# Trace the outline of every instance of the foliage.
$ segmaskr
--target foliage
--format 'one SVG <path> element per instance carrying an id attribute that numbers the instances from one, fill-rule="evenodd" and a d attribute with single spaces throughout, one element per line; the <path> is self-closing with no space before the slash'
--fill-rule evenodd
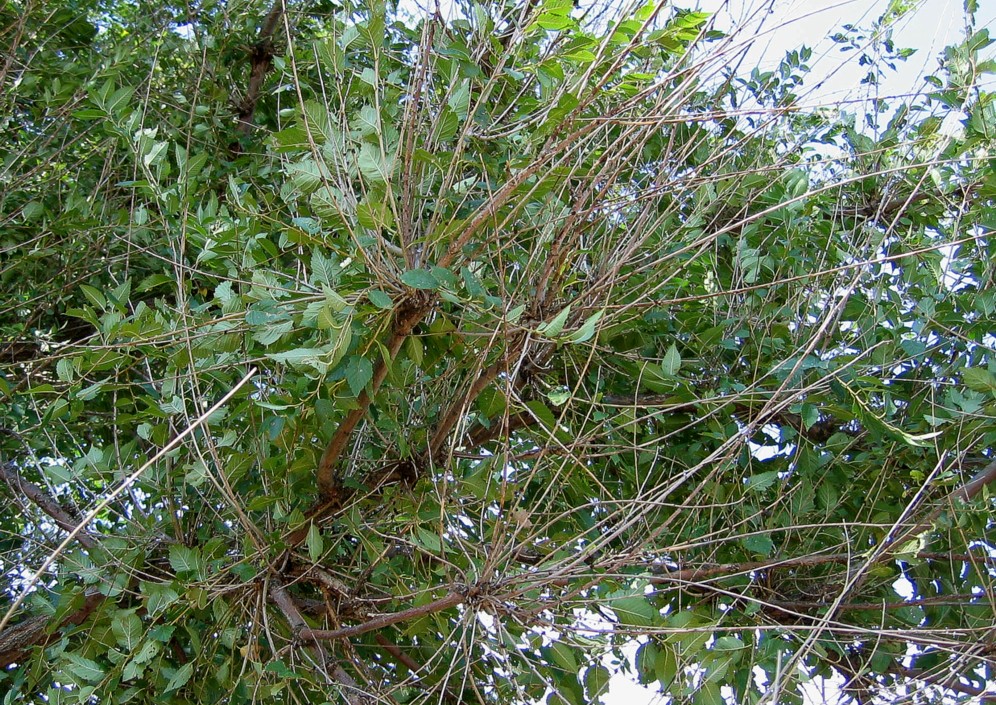
<path id="1" fill-rule="evenodd" d="M 708 15 L 653 3 L 625 10 L 575 8 L 568 0 L 467 4 L 454 20 L 426 11 L 413 18 L 379 0 L 356 6 L 327 2 L 134 3 L 127 0 L 11 1 L 2 9 L 0 275 L 3 617 L 0 627 L 3 702 L 524 702 L 597 703 L 618 670 L 683 702 L 799 702 L 807 679 L 839 678 L 859 702 L 880 691 L 919 699 L 978 694 L 993 677 L 992 417 L 996 411 L 996 359 L 992 351 L 996 103 L 979 78 L 993 71 L 986 29 L 947 50 L 926 94 L 903 101 L 874 97 L 858 113 L 802 107 L 809 48 L 791 52 L 776 70 L 735 71 L 739 36 L 722 34 Z M 891 44 L 888 16 L 868 31 L 851 26 L 834 39 L 868 65 L 869 86 L 910 53 Z"/>

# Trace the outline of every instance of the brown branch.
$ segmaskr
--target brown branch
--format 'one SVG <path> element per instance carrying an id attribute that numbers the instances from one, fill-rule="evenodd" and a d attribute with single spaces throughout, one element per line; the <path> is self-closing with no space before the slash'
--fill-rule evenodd
<path id="1" fill-rule="evenodd" d="M 967 503 L 971 501 L 990 483 L 996 480 L 996 460 L 992 460 L 984 467 L 967 481 L 954 490 L 938 503 L 935 509 L 923 519 L 917 522 L 910 528 L 887 540 L 886 550 L 881 551 L 878 560 L 880 561 L 891 556 L 894 549 L 904 546 L 909 540 L 918 535 L 933 529 L 935 521 L 948 509 L 954 509 L 957 505 L 954 500 Z"/>
<path id="2" fill-rule="evenodd" d="M 719 576 L 724 577 L 768 569 L 821 565 L 831 563 L 846 563 L 858 556 L 852 553 L 838 553 L 832 554 L 804 556 L 795 558 L 785 558 L 762 561 L 753 561 L 731 564 L 709 565 L 670 571 L 665 567 L 653 566 L 664 574 L 650 579 L 651 584 L 686 583 Z"/>
<path id="3" fill-rule="evenodd" d="M 986 695 L 986 686 L 981 687 L 962 683 L 958 680 L 958 674 L 951 674 L 946 678 L 942 678 L 937 675 L 928 674 L 925 670 L 905 667 L 895 661 L 891 661 L 886 672 L 892 675 L 921 682 L 928 685 L 945 689 L 958 693 L 973 696 Z M 860 682 L 880 687 L 886 685 L 874 678 L 869 678 L 870 674 L 860 674 L 865 664 L 854 662 L 862 656 L 858 654 L 849 655 L 832 652 L 828 652 L 827 661 L 844 675 Z"/>
<path id="4" fill-rule="evenodd" d="M 414 677 L 419 678 L 418 674 L 425 668 L 406 653 L 398 646 L 379 633 L 375 637 L 376 642 L 388 653 L 399 662 L 408 668 Z M 446 682 L 441 683 L 441 685 L 446 701 L 455 705 L 461 703 L 461 699 L 454 693 Z"/>
<path id="5" fill-rule="evenodd" d="M 309 630 L 307 623 L 297 605 L 284 586 L 277 580 L 271 579 L 269 590 L 270 597 L 280 610 L 291 627 L 294 634 L 298 636 Z M 368 699 L 355 680 L 339 663 L 335 663 L 331 670 L 331 676 L 345 687 L 344 697 L 349 705 L 367 705 Z M 313 643 L 312 649 L 319 663 L 325 666 L 329 665 L 320 643 Z"/>
<path id="6" fill-rule="evenodd" d="M 448 436 L 466 409 L 501 372 L 507 369 L 507 355 L 502 360 L 483 370 L 467 391 L 466 393 L 458 397 L 448 408 L 440 420 L 436 430 L 428 446 L 430 458 L 438 457 Z"/>
<path id="7" fill-rule="evenodd" d="M 357 401 L 358 406 L 350 412 L 338 427 L 320 459 L 317 470 L 317 484 L 322 497 L 326 499 L 335 499 L 340 489 L 335 473 L 339 458 L 346 447 L 354 430 L 366 413 L 372 401 L 372 396 L 380 387 L 388 373 L 388 360 L 380 359 L 375 367 L 369 390 L 362 391 Z M 390 359 L 394 359 L 405 340 L 415 327 L 433 307 L 435 300 L 433 296 L 412 290 L 408 300 L 400 304 L 395 315 L 394 328 L 387 345 Z"/>
<path id="8" fill-rule="evenodd" d="M 413 675 L 417 675 L 422 668 L 422 666 L 401 650 L 398 646 L 387 639 L 381 634 L 376 634 L 375 639 L 380 646 L 399 662 L 409 669 Z"/>
<path id="9" fill-rule="evenodd" d="M 975 686 L 959 682 L 957 674 L 953 674 L 947 678 L 940 678 L 930 675 L 919 669 L 906 668 L 893 661 L 888 668 L 890 673 L 952 691 L 961 694 L 976 696 L 984 695 L 987 691 L 985 686 Z"/>
<path id="10" fill-rule="evenodd" d="M 959 499 L 966 502 L 973 500 L 981 491 L 984 487 L 996 479 L 996 459 L 987 465 L 962 486 L 952 492 L 951 497 Z"/>
<path id="11" fill-rule="evenodd" d="M 762 570 L 822 565 L 832 563 L 841 564 L 860 559 L 862 555 L 854 553 L 837 553 L 831 554 L 801 556 L 794 558 L 784 558 L 728 564 L 707 565 L 670 571 L 666 566 L 651 566 L 651 570 L 661 575 L 650 578 L 651 584 L 686 583 L 713 577 L 727 577 Z M 914 554 L 919 558 L 931 560 L 940 560 L 953 562 L 986 559 L 983 555 L 977 556 L 966 553 L 943 553 L 925 551 Z"/>
<path id="12" fill-rule="evenodd" d="M 886 602 L 876 603 L 872 602 L 850 603 L 843 603 L 837 608 L 842 611 L 885 611 L 922 606 L 964 606 L 975 600 L 994 597 L 990 594 L 982 593 L 964 593 L 958 594 L 944 595 L 898 602 Z M 831 606 L 828 602 L 766 600 L 766 604 L 783 609 L 799 611 L 825 608 Z"/>
<path id="13" fill-rule="evenodd" d="M 469 449 L 481 447 L 502 437 L 506 437 L 518 430 L 533 425 L 537 421 L 532 414 L 525 412 L 519 412 L 497 421 L 489 427 L 479 426 L 471 433 L 465 446 Z"/>
<path id="14" fill-rule="evenodd" d="M 105 596 L 98 592 L 86 593 L 81 607 L 64 618 L 53 629 L 48 616 L 43 615 L 30 618 L 20 623 L 9 626 L 0 633 L 0 668 L 4 668 L 23 659 L 31 648 L 45 646 L 54 640 L 61 637 L 59 630 L 65 626 L 78 625 L 85 621 L 90 615 L 103 601 Z"/>
<path id="15" fill-rule="evenodd" d="M 47 515 L 62 529 L 68 532 L 75 530 L 80 522 L 70 511 L 61 505 L 45 491 L 35 484 L 23 479 L 16 470 L 12 462 L 0 463 L 0 479 L 8 485 L 15 494 L 21 494 L 32 502 Z M 81 531 L 76 536 L 77 541 L 87 549 L 92 549 L 96 547 L 96 540 L 88 533 Z"/>
<path id="16" fill-rule="evenodd" d="M 464 596 L 457 592 L 450 592 L 445 596 L 427 604 L 392 613 L 378 615 L 361 624 L 330 630 L 304 628 L 298 632 L 299 638 L 314 640 L 331 640 L 348 638 L 398 623 L 414 619 L 462 604 L 465 600 Z"/>
<path id="17" fill-rule="evenodd" d="M 238 132 L 244 136 L 249 136 L 253 128 L 253 119 L 260 95 L 265 77 L 272 67 L 275 50 L 272 38 L 278 23 L 283 14 L 284 8 L 284 0 L 275 0 L 264 21 L 257 40 L 250 49 L 249 55 L 250 73 L 249 82 L 246 94 L 239 107 L 238 116 Z"/>

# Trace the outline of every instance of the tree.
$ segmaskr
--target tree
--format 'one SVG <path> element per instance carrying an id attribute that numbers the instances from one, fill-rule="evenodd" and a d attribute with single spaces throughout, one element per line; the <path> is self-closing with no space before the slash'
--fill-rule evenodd
<path id="1" fill-rule="evenodd" d="M 983 694 L 995 666 L 991 480 L 996 476 L 993 250 L 996 103 L 979 78 L 993 71 L 987 30 L 974 30 L 971 1 L 965 41 L 948 49 L 922 96 L 871 99 L 854 109 L 806 108 L 802 97 L 811 49 L 791 51 L 775 71 L 737 71 L 741 37 L 722 33 L 707 14 L 653 2 L 619 11 L 555 0 L 467 4 L 450 19 L 381 1 L 138 3 L 121 0 L 13 1 L 2 9 L 2 288 L 0 393 L 3 599 L 0 686 L 6 702 L 419 703 L 599 702 L 616 670 L 658 687 L 676 702 L 800 702 L 807 678 L 834 678 L 856 703 L 881 694 L 917 701 Z M 905 9 L 898 3 L 868 31 L 851 26 L 836 39 L 867 67 L 870 88 L 909 53 L 891 42 L 890 25 Z"/>

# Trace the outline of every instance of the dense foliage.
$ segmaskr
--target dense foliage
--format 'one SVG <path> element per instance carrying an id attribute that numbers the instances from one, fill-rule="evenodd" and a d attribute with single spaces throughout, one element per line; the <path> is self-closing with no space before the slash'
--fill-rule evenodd
<path id="1" fill-rule="evenodd" d="M 469 2 L 454 14 L 341 2 L 14 0 L 0 8 L 0 488 L 0 665 L 4 703 L 461 703 L 597 703 L 618 670 L 680 702 L 800 702 L 807 679 L 828 678 L 859 703 L 883 693 L 924 701 L 983 693 L 996 665 L 992 500 L 996 359 L 993 353 L 996 101 L 980 79 L 993 72 L 987 32 L 971 25 L 962 44 L 949 48 L 922 95 L 892 100 L 874 91 L 891 65 L 909 56 L 888 38 L 903 2 L 867 30 L 849 26 L 835 40 L 866 68 L 867 102 L 808 110 L 802 98 L 811 50 L 791 51 L 775 71 L 736 69 L 745 37 L 719 31 L 708 15 L 657 2 L 625 9 L 551 0 Z"/>

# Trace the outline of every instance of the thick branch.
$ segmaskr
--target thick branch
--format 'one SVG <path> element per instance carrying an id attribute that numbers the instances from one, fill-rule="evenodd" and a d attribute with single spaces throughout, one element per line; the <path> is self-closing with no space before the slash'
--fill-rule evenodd
<path id="1" fill-rule="evenodd" d="M 976 696 L 984 695 L 987 691 L 985 686 L 976 686 L 961 682 L 956 674 L 944 679 L 931 675 L 920 669 L 905 668 L 898 663 L 894 662 L 889 667 L 889 672 L 907 678 L 920 681 L 926 684 L 942 688 L 961 694 Z"/>
<path id="2" fill-rule="evenodd" d="M 650 579 L 651 584 L 687 583 L 715 577 L 727 577 L 762 570 L 822 565 L 833 563 L 842 564 L 861 559 L 860 554 L 847 552 L 843 553 L 810 555 L 793 558 L 783 558 L 727 564 L 707 565 L 670 571 L 666 566 L 652 566 L 650 569 L 661 574 Z M 984 557 L 961 553 L 943 553 L 924 551 L 915 554 L 917 558 L 955 562 L 965 562 Z"/>
<path id="3" fill-rule="evenodd" d="M 270 584 L 269 594 L 271 598 L 281 611 L 295 634 L 300 635 L 309 629 L 307 623 L 293 599 L 282 584 L 274 580 Z M 338 682 L 345 686 L 343 695 L 349 705 L 367 705 L 367 700 L 355 679 L 336 662 L 331 671 L 331 676 Z M 321 664 L 328 665 L 323 651 L 320 644 L 314 643 L 312 647 L 315 655 Z"/>
<path id="4" fill-rule="evenodd" d="M 380 359 L 374 370 L 369 391 L 364 390 L 357 399 L 358 407 L 350 412 L 338 427 L 320 459 L 317 471 L 317 482 L 321 495 L 328 500 L 334 498 L 338 489 L 335 473 L 339 458 L 349 442 L 353 431 L 365 415 L 375 394 L 388 374 L 388 361 Z M 406 338 L 434 305 L 435 298 L 414 292 L 410 300 L 399 305 L 394 322 L 394 329 L 387 345 L 391 361 L 395 358 Z"/>
<path id="5" fill-rule="evenodd" d="M 854 602 L 842 604 L 837 608 L 841 611 L 885 611 L 922 606 L 964 606 L 981 599 L 990 599 L 994 596 L 983 593 L 966 593 L 960 594 L 943 595 L 897 602 Z M 819 609 L 829 607 L 830 603 L 824 602 L 766 600 L 767 604 L 783 609 L 799 611 Z"/>
<path id="6" fill-rule="evenodd" d="M 74 517 L 72 513 L 61 505 L 40 487 L 23 479 L 16 470 L 12 462 L 0 463 L 0 479 L 8 485 L 15 494 L 21 494 L 32 502 L 54 521 L 56 525 L 68 532 L 72 532 L 79 525 L 79 519 Z M 80 531 L 76 537 L 80 544 L 89 549 L 96 547 L 96 542 L 92 536 L 87 533 Z"/>
<path id="7" fill-rule="evenodd" d="M 465 394 L 458 397 L 450 406 L 443 415 L 429 444 L 429 458 L 437 457 L 441 451 L 446 439 L 467 408 L 498 375 L 502 371 L 508 368 L 504 357 L 501 361 L 483 370 Z"/>
<path id="8" fill-rule="evenodd" d="M 931 512 L 922 520 L 915 523 L 912 527 L 898 534 L 888 542 L 888 546 L 897 548 L 903 546 L 913 537 L 933 529 L 935 521 L 948 509 L 953 509 L 958 506 L 956 500 L 960 502 L 970 502 L 990 483 L 996 480 L 996 460 L 992 460 L 984 467 L 966 482 L 955 489 Z M 880 555 L 880 560 L 885 558 L 892 553 L 888 550 L 883 550 Z"/>
<path id="9" fill-rule="evenodd" d="M 253 128 L 253 118 L 260 96 L 264 79 L 271 68 L 274 52 L 272 38 L 278 23 L 283 13 L 284 5 L 284 0 L 276 0 L 265 19 L 257 40 L 250 50 L 250 76 L 246 94 L 239 107 L 238 118 L 238 131 L 244 136 L 248 136 Z"/>
<path id="10" fill-rule="evenodd" d="M 499 438 L 506 437 L 518 430 L 529 426 L 536 422 L 535 418 L 532 414 L 525 412 L 519 412 L 496 421 L 491 427 L 478 427 L 470 434 L 469 439 L 465 445 L 468 449 L 481 447 Z"/>
<path id="11" fill-rule="evenodd" d="M 38 646 L 44 646 L 61 636 L 59 629 L 72 625 L 78 625 L 85 621 L 90 615 L 104 600 L 104 596 L 97 591 L 85 595 L 82 606 L 61 620 L 53 630 L 48 617 L 43 615 L 31 618 L 17 624 L 9 626 L 0 633 L 0 669 L 23 659 L 29 650 Z"/>
<path id="12" fill-rule="evenodd" d="M 345 639 L 398 623 L 414 619 L 462 604 L 465 600 L 464 596 L 456 592 L 450 592 L 446 596 L 429 603 L 397 612 L 380 615 L 360 624 L 333 630 L 312 629 L 308 628 L 303 629 L 298 633 L 302 639 L 323 640 Z"/>
<path id="13" fill-rule="evenodd" d="M 973 500 L 982 490 L 987 485 L 996 479 L 996 459 L 987 465 L 975 475 L 967 482 L 952 493 L 952 498 L 960 499 L 966 502 Z"/>

